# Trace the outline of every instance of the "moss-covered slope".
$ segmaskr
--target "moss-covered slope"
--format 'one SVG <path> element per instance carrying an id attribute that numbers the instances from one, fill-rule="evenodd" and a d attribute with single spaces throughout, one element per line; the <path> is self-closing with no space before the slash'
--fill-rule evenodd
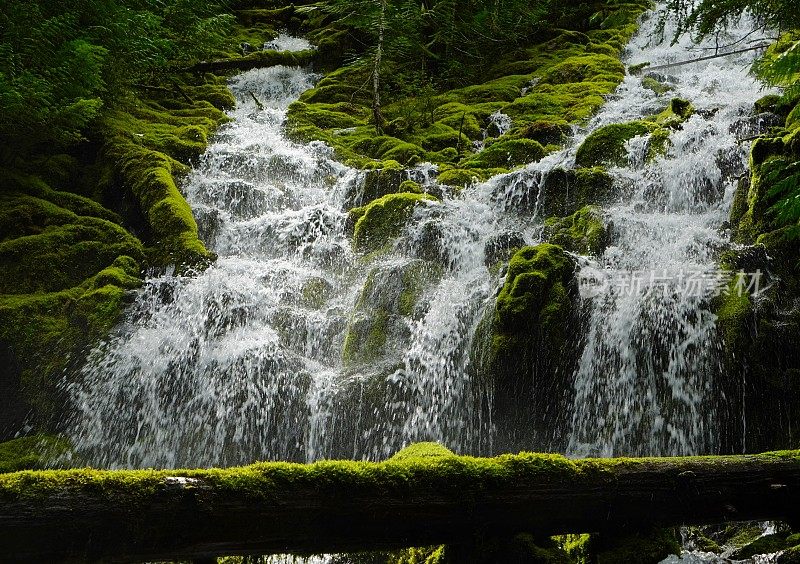
<path id="1" fill-rule="evenodd" d="M 396 161 L 406 166 L 425 161 L 437 163 L 443 172 L 449 169 L 468 169 L 481 178 L 536 160 L 563 142 L 569 131 L 568 124 L 585 121 L 603 104 L 605 95 L 611 93 L 623 78 L 624 68 L 619 59 L 620 51 L 635 30 L 637 16 L 648 6 L 645 2 L 610 6 L 608 15 L 588 23 L 578 19 L 571 24 L 579 31 L 552 30 L 549 35 L 511 52 L 480 74 L 487 81 L 451 88 L 402 86 L 403 76 L 393 76 L 391 68 L 387 68 L 385 82 L 391 85 L 382 94 L 385 100 L 382 112 L 387 124 L 378 135 L 373 120 L 371 91 L 366 87 L 372 70 L 362 62 L 341 67 L 330 73 L 290 108 L 288 126 L 292 135 L 303 140 L 320 139 L 334 147 L 340 159 L 357 167 L 382 168 L 385 161 Z M 512 119 L 512 128 L 502 136 L 492 133 L 490 116 L 498 111 Z M 482 151 L 477 150 L 474 142 L 481 142 Z"/>

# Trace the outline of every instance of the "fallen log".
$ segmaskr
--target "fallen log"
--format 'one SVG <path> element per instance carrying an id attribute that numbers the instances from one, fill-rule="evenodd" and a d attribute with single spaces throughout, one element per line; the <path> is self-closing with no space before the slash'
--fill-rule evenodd
<path id="1" fill-rule="evenodd" d="M 257 68 L 281 65 L 288 66 L 306 66 L 312 62 L 316 54 L 316 50 L 292 51 L 284 51 L 267 50 L 255 52 L 241 57 L 235 57 L 199 62 L 183 70 L 189 72 L 202 73 L 206 72 L 221 73 L 234 70 L 243 71 Z"/>
<path id="2" fill-rule="evenodd" d="M 556 455 L 518 454 L 485 459 L 449 455 L 432 458 L 407 458 L 378 463 L 356 462 L 321 462 L 313 464 L 261 463 L 242 468 L 168 471 L 99 471 L 95 470 L 31 471 L 0 475 L 0 552 L 3 562 L 126 561 L 203 558 L 219 555 L 338 552 L 463 542 L 479 535 L 510 535 L 524 531 L 545 534 L 604 531 L 684 524 L 718 523 L 730 520 L 779 519 L 796 523 L 800 514 L 800 451 L 745 456 L 584 460 L 572 460 Z"/>
<path id="3" fill-rule="evenodd" d="M 685 65 L 743 53 L 756 50 L 763 50 L 770 46 L 767 42 L 758 45 L 731 51 L 704 56 L 686 60 L 654 66 L 642 66 L 636 65 L 634 69 L 631 69 L 631 74 L 635 75 L 645 71 L 649 72 L 658 71 Z"/>

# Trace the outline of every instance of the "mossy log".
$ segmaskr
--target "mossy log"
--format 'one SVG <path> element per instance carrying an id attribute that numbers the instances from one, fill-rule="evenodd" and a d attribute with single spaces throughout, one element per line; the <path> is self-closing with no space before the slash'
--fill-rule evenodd
<path id="1" fill-rule="evenodd" d="M 544 535 L 573 532 L 639 530 L 644 527 L 721 522 L 728 520 L 779 519 L 796 523 L 800 514 L 800 451 L 743 456 L 591 460 L 571 460 L 558 455 L 518 454 L 485 459 L 447 455 L 432 457 L 399 457 L 382 463 L 325 461 L 313 464 L 265 463 L 234 469 L 155 471 L 98 471 L 86 469 L 59 471 L 31 471 L 0 475 L 0 551 L 4 562 L 131 561 L 198 558 L 242 554 L 337 552 L 467 542 L 479 535 L 510 535 L 532 531 Z"/>
<path id="2" fill-rule="evenodd" d="M 185 70 L 190 72 L 203 73 L 207 72 L 218 73 L 224 73 L 230 71 L 243 71 L 252 69 L 279 65 L 294 66 L 305 66 L 312 62 L 316 54 L 316 50 L 309 50 L 293 52 L 287 51 L 266 50 L 253 53 L 246 56 L 212 60 L 200 62 Z"/>

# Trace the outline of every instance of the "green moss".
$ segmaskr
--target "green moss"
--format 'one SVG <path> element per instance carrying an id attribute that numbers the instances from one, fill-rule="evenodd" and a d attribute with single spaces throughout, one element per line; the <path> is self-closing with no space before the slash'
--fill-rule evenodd
<path id="1" fill-rule="evenodd" d="M 453 452 L 439 443 L 431 442 L 423 442 L 421 443 L 416 443 L 404 448 L 393 455 L 389 460 L 396 462 L 400 462 L 412 459 L 423 459 L 436 458 L 450 456 L 454 456 Z"/>
<path id="2" fill-rule="evenodd" d="M 670 102 L 669 106 L 659 113 L 654 116 L 648 117 L 646 121 L 656 124 L 661 127 L 673 129 L 677 128 L 694 114 L 694 109 L 691 103 L 687 100 L 679 98 L 673 98 Z"/>
<path id="3" fill-rule="evenodd" d="M 96 134 L 102 142 L 101 169 L 97 183 L 103 197 L 126 189 L 132 194 L 148 226 L 143 238 L 150 248 L 149 261 L 155 265 L 175 264 L 180 268 L 207 265 L 214 257 L 199 240 L 195 221 L 190 208 L 178 189 L 177 180 L 188 171 L 186 165 L 196 161 L 205 150 L 209 137 L 219 125 L 229 120 L 221 108 L 233 106 L 234 101 L 223 77 L 180 79 L 182 90 L 194 100 L 190 103 L 173 94 L 153 94 L 153 98 L 125 100 L 114 109 L 106 112 L 96 126 Z"/>
<path id="4" fill-rule="evenodd" d="M 377 250 L 385 245 L 392 239 L 398 236 L 407 222 L 416 206 L 425 201 L 436 201 L 434 197 L 428 194 L 404 193 L 389 194 L 371 202 L 365 206 L 351 210 L 351 217 L 354 222 L 354 237 L 353 241 L 354 249 L 359 252 L 369 252 Z"/>
<path id="5" fill-rule="evenodd" d="M 425 288 L 440 275 L 440 268 L 434 264 L 420 260 L 412 260 L 401 265 L 377 266 L 369 272 L 354 309 L 346 331 L 342 358 L 344 365 L 348 367 L 370 363 L 384 357 L 387 350 L 395 344 L 388 342 L 390 338 L 395 338 L 415 315 L 417 303 Z"/>
<path id="6" fill-rule="evenodd" d="M 764 535 L 750 542 L 732 554 L 732 558 L 739 560 L 749 559 L 756 555 L 765 554 L 769 554 L 785 550 L 795 545 L 788 543 L 788 535 L 785 531 L 784 533 L 776 533 L 768 535 Z"/>
<path id="7" fill-rule="evenodd" d="M 671 145 L 670 136 L 670 130 L 665 128 L 660 128 L 653 132 L 648 141 L 646 160 L 651 161 L 659 156 L 665 155 Z"/>
<path id="8" fill-rule="evenodd" d="M 745 292 L 740 294 L 736 288 L 736 282 L 734 278 L 730 283 L 725 292 L 715 300 L 715 305 L 713 309 L 718 317 L 717 324 L 721 331 L 728 350 L 735 351 L 741 350 L 747 337 L 747 330 L 748 320 L 753 314 L 751 296 Z"/>
<path id="9" fill-rule="evenodd" d="M 316 277 L 310 279 L 303 285 L 301 295 L 301 304 L 312 309 L 321 309 L 326 302 L 331 291 L 331 286 L 324 278 Z"/>
<path id="10" fill-rule="evenodd" d="M 659 529 L 649 533 L 643 533 L 631 535 L 627 537 L 604 540 L 603 545 L 597 552 L 597 564 L 616 564 L 622 562 L 633 564 L 652 564 L 661 561 L 672 554 L 679 555 L 681 551 L 678 532 L 673 529 Z"/>
<path id="11" fill-rule="evenodd" d="M 558 316 L 567 305 L 565 287 L 574 274 L 574 265 L 561 248 L 555 245 L 545 243 L 532 247 L 526 247 L 518 251 L 513 255 L 509 264 L 505 282 L 497 298 L 495 315 L 497 324 L 503 329 L 512 331 L 516 328 L 540 321 L 546 325 L 554 316 Z"/>
<path id="12" fill-rule="evenodd" d="M 476 155 L 465 161 L 460 165 L 465 168 L 478 168 L 482 169 L 493 168 L 512 168 L 518 165 L 526 164 L 540 160 L 545 154 L 545 150 L 539 142 L 529 139 L 500 139 Z"/>
<path id="13" fill-rule="evenodd" d="M 0 473 L 5 473 L 46 468 L 59 456 L 67 453 L 71 448 L 70 442 L 60 437 L 47 435 L 33 435 L 0 443 Z"/>
<path id="14" fill-rule="evenodd" d="M 653 78 L 648 76 L 643 78 L 641 82 L 643 87 L 652 91 L 655 93 L 660 95 L 670 91 L 675 90 L 673 86 L 660 82 Z"/>
<path id="15" fill-rule="evenodd" d="M 44 424 L 57 415 L 57 396 L 55 386 L 65 369 L 80 360 L 88 347 L 107 334 L 119 318 L 127 300 L 126 292 L 140 285 L 138 262 L 129 257 L 118 257 L 112 264 L 78 286 L 55 292 L 12 295 L 0 295 L 0 341 L 12 344 L 12 349 L 21 366 L 21 375 L 24 398 L 19 398 L 34 409 L 34 422 Z"/>
<path id="16" fill-rule="evenodd" d="M 476 173 L 468 170 L 460 169 L 450 169 L 439 174 L 437 179 L 440 184 L 457 187 L 466 187 L 480 180 Z"/>
<path id="17" fill-rule="evenodd" d="M 621 166 L 627 163 L 627 152 L 625 148 L 625 143 L 634 137 L 650 133 L 655 127 L 644 121 L 634 121 L 620 124 L 610 124 L 599 128 L 590 134 L 577 150 L 575 159 L 577 166 L 589 167 L 603 164 Z"/>
<path id="18" fill-rule="evenodd" d="M 423 189 L 420 184 L 412 180 L 404 180 L 399 187 L 398 192 L 405 193 L 422 193 Z"/>
<path id="19" fill-rule="evenodd" d="M 435 546 L 433 547 L 416 547 L 393 553 L 387 556 L 386 564 L 448 564 L 453 561 L 448 557 L 447 546 Z"/>
<path id="20" fill-rule="evenodd" d="M 545 232 L 549 242 L 560 246 L 566 250 L 577 253 L 597 256 L 601 255 L 605 248 L 608 236 L 600 209 L 594 206 L 586 206 L 570 216 L 564 218 L 550 217 L 545 223 Z"/>
<path id="21" fill-rule="evenodd" d="M 516 131 L 510 132 L 503 141 L 526 139 L 553 146 L 562 144 L 569 132 L 562 126 L 587 120 L 603 103 L 624 77 L 624 68 L 619 59 L 621 50 L 636 28 L 636 18 L 645 8 L 644 4 L 630 3 L 608 10 L 599 22 L 604 28 L 586 33 L 565 30 L 539 44 L 521 45 L 480 74 L 489 79 L 484 82 L 441 91 L 409 88 L 387 68 L 383 82 L 391 86 L 383 94 L 383 112 L 387 122 L 383 135 L 376 135 L 372 122 L 371 97 L 367 84 L 370 76 L 369 66 L 359 61 L 334 70 L 289 108 L 288 131 L 292 137 L 305 140 L 318 139 L 331 145 L 339 159 L 355 167 L 372 167 L 374 162 L 393 159 L 405 164 L 427 161 L 440 165 L 460 164 L 460 168 L 470 168 L 481 171 L 511 167 L 540 159 L 544 150 L 530 143 L 513 143 L 504 148 L 496 144 L 479 154 L 472 154 L 472 141 L 481 140 L 483 127 L 489 115 L 498 110 L 512 117 Z M 327 38 L 320 32 L 314 32 L 322 53 L 322 43 L 348 43 L 347 34 L 333 25 Z M 527 125 L 546 122 L 558 124 L 562 129 L 543 132 L 544 137 L 521 132 Z M 577 25 L 565 19 L 564 25 Z"/>
<path id="22" fill-rule="evenodd" d="M 583 564 L 591 561 L 591 535 L 587 534 L 568 534 L 555 537 L 553 537 L 554 541 L 560 546 L 573 562 Z"/>
<path id="23" fill-rule="evenodd" d="M 624 77 L 624 65 L 615 57 L 596 53 L 567 58 L 553 65 L 540 74 L 542 82 L 552 84 L 595 82 L 621 82 Z"/>
<path id="24" fill-rule="evenodd" d="M 4 209 L 0 219 L 0 228 L 10 236 L 0 243 L 0 263 L 4 264 L 4 275 L 0 281 L 0 294 L 23 294 L 40 291 L 53 292 L 77 286 L 112 262 L 120 255 L 134 256 L 140 260 L 145 256 L 142 244 L 118 224 L 105 219 L 88 216 L 81 216 L 47 201 L 21 194 L 1 194 L 0 204 Z"/>
<path id="25" fill-rule="evenodd" d="M 771 94 L 762 97 L 757 100 L 754 104 L 754 109 L 755 113 L 771 112 L 775 112 L 778 104 L 781 98 L 782 97 L 778 95 Z"/>

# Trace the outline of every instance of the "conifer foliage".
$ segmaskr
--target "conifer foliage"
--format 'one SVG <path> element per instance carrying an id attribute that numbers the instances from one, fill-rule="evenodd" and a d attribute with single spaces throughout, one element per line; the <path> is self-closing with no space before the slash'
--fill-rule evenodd
<path id="1" fill-rule="evenodd" d="M 227 35 L 233 17 L 224 14 L 224 6 L 213 0 L 179 0 L 172 2 L 157 0 L 89 0 L 78 2 L 65 2 L 61 0 L 4 0 L 0 20 L 0 147 L 0 160 L 27 153 L 41 145 L 66 147 L 81 139 L 83 130 L 106 104 L 123 93 L 132 82 L 151 79 L 165 70 L 213 51 Z"/>

